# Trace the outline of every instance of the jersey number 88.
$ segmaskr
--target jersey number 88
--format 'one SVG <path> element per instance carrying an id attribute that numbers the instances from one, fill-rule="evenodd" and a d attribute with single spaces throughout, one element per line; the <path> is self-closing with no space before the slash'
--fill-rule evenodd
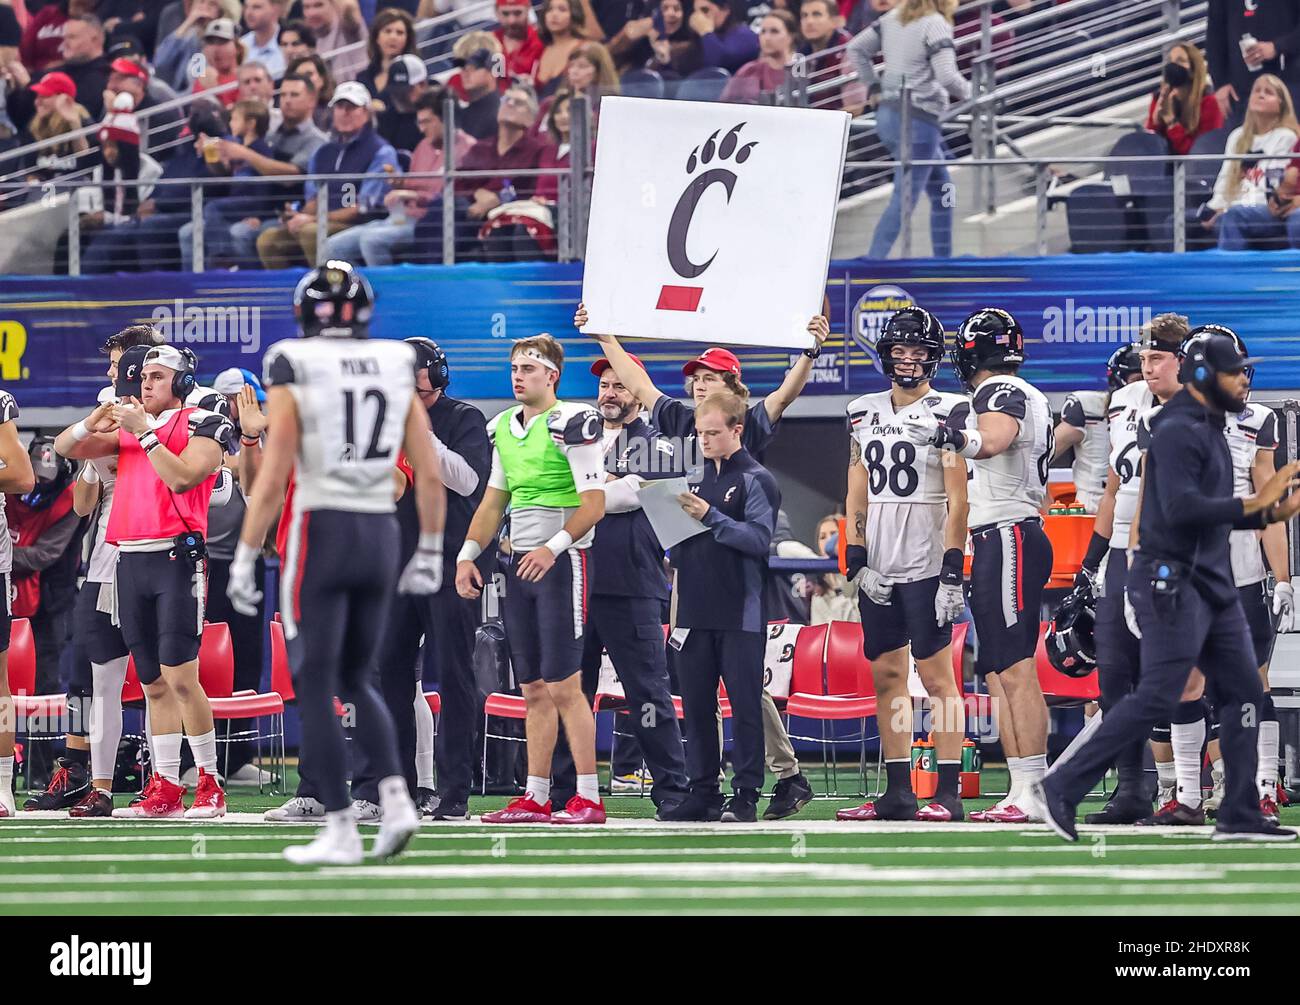
<path id="1" fill-rule="evenodd" d="M 885 446 L 881 440 L 873 440 L 868 443 L 864 453 L 864 463 L 869 473 L 869 492 L 875 496 L 883 493 L 887 485 L 892 495 L 902 497 L 912 495 L 919 483 L 919 476 L 915 469 L 916 451 L 912 443 L 902 440 L 895 441 L 889 452 L 890 466 L 884 466 Z"/>

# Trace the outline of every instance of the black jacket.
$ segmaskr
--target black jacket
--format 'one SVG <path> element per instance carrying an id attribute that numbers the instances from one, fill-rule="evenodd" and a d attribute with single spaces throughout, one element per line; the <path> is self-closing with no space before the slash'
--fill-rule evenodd
<path id="1" fill-rule="evenodd" d="M 1264 73 L 1274 74 L 1286 81 L 1294 96 L 1300 84 L 1300 0 L 1209 0 L 1207 9 L 1206 56 L 1214 87 L 1232 84 L 1239 98 L 1234 107 L 1239 114 L 1244 111 L 1255 78 Z M 1251 72 L 1247 67 L 1240 48 L 1240 39 L 1245 34 L 1253 35 L 1259 42 L 1274 42 L 1278 54 L 1275 59 L 1264 63 L 1258 71 Z"/>
<path id="2" fill-rule="evenodd" d="M 645 513 L 638 509 L 629 512 L 607 513 L 597 525 L 589 556 L 591 564 L 589 586 L 592 596 L 602 595 L 647 598 L 665 601 L 669 596 L 669 588 L 663 565 L 664 552 Z M 606 455 L 606 471 L 618 477 L 634 473 L 647 480 L 672 476 L 676 465 L 674 452 L 643 419 L 637 418 L 620 432 L 619 437 Z"/>
<path id="3" fill-rule="evenodd" d="M 770 545 L 780 504 L 780 491 L 773 476 L 742 448 L 719 465 L 709 459 L 691 476 L 690 487 L 711 505 L 703 520 L 709 531 L 683 541 L 671 551 L 677 573 L 676 627 L 757 632 L 766 630 L 762 599 Z"/>
<path id="4" fill-rule="evenodd" d="M 1151 434 L 1144 464 L 1142 505 L 1138 527 L 1138 549 L 1143 560 L 1166 560 L 1190 566 L 1191 582 L 1213 608 L 1225 607 L 1237 598 L 1229 550 L 1229 532 L 1234 529 L 1258 529 L 1263 527 L 1263 513 L 1243 516 L 1243 499 L 1233 497 L 1233 464 L 1224 434 L 1224 415 L 1210 412 L 1185 390 L 1178 392 L 1151 421 Z"/>

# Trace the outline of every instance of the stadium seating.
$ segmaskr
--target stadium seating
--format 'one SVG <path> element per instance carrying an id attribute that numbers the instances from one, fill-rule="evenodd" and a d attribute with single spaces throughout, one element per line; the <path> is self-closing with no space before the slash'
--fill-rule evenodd
<path id="1" fill-rule="evenodd" d="M 635 69 L 629 71 L 622 76 L 620 83 L 621 94 L 625 96 L 653 98 L 663 98 L 665 94 L 665 82 L 660 74 L 650 69 Z"/>
<path id="2" fill-rule="evenodd" d="M 731 77 L 730 72 L 720 67 L 706 67 L 694 72 L 679 83 L 674 96 L 677 100 L 714 101 L 720 100 L 722 93 Z"/>

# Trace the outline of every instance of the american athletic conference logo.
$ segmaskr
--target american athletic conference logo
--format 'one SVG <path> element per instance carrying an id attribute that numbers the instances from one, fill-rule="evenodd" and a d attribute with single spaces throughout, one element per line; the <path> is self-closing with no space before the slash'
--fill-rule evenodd
<path id="1" fill-rule="evenodd" d="M 916 306 L 914 299 L 902 288 L 892 285 L 877 285 L 865 292 L 855 304 L 851 312 L 851 333 L 856 344 L 866 353 L 871 364 L 877 371 L 883 373 L 877 346 L 885 324 L 892 315 L 903 309 Z"/>
<path id="2" fill-rule="evenodd" d="M 718 249 L 704 261 L 698 263 L 691 258 L 687 250 L 687 243 L 694 214 L 706 191 L 713 185 L 722 185 L 729 204 L 739 176 L 722 162 L 730 161 L 735 165 L 745 164 L 758 142 L 753 141 L 741 144 L 738 134 L 747 123 L 741 122 L 727 131 L 719 143 L 718 137 L 721 130 L 714 131 L 702 145 L 693 149 L 687 159 L 685 167 L 688 176 L 716 161 L 717 165 L 690 179 L 676 204 L 669 222 L 666 238 L 666 251 L 669 264 L 677 275 L 687 280 L 696 279 L 706 271 L 717 257 Z M 705 287 L 666 284 L 661 287 L 656 309 L 694 312 L 698 309 Z"/>

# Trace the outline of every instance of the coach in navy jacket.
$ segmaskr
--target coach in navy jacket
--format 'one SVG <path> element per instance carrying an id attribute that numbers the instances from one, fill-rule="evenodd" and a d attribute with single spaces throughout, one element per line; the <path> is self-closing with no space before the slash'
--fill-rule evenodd
<path id="1" fill-rule="evenodd" d="M 756 805 L 764 776 L 764 748 L 761 706 L 765 625 L 762 597 L 770 544 L 781 499 L 775 478 L 742 447 L 745 404 L 733 394 L 724 392 L 707 397 L 694 413 L 703 469 L 691 478 L 692 493 L 681 496 L 683 508 L 709 529 L 677 545 L 671 554 L 678 574 L 674 639 L 681 645 L 678 667 L 686 720 L 687 764 L 691 794 L 684 807 L 690 819 L 756 820 Z M 718 781 L 721 758 L 716 716 L 719 676 L 725 684 L 732 711 L 734 734 L 733 797 L 723 806 Z"/>

